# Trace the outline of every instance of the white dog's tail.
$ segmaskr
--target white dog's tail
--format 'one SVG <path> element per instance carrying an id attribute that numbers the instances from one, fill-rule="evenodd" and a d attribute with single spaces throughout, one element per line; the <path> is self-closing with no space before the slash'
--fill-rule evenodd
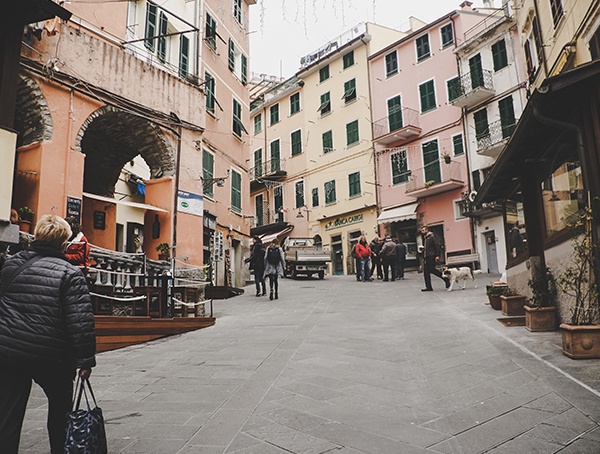
<path id="1" fill-rule="evenodd" d="M 481 270 L 473 270 L 472 273 L 475 274 L 481 274 L 484 272 Z"/>

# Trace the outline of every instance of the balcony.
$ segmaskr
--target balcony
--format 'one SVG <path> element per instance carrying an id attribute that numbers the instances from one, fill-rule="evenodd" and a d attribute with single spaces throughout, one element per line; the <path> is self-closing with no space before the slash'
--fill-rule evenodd
<path id="1" fill-rule="evenodd" d="M 467 198 L 467 193 L 465 193 L 462 200 L 458 202 L 463 216 L 483 220 L 503 215 L 503 207 L 501 201 L 480 204 L 476 205 Z"/>
<path id="2" fill-rule="evenodd" d="M 373 126 L 374 141 L 379 144 L 386 145 L 393 143 L 403 142 L 421 135 L 421 129 L 419 125 L 419 113 L 415 110 L 409 108 L 403 107 L 397 113 L 393 113 L 375 122 Z"/>
<path id="3" fill-rule="evenodd" d="M 287 176 L 287 172 L 285 169 L 285 159 L 272 159 L 270 160 L 255 166 L 250 170 L 251 190 L 256 190 L 264 184 L 264 180 L 274 182 L 280 181 Z"/>
<path id="4" fill-rule="evenodd" d="M 462 172 L 462 164 L 457 161 L 452 161 L 448 164 L 441 164 L 439 160 L 426 165 L 424 168 L 413 170 L 406 188 L 406 194 L 412 197 L 418 198 L 429 197 L 446 192 L 463 188 L 465 184 Z"/>
<path id="5" fill-rule="evenodd" d="M 504 148 L 510 138 L 516 127 L 516 120 L 511 124 L 503 125 L 501 119 L 489 125 L 486 132 L 482 134 L 478 134 L 476 138 L 477 142 L 477 150 L 478 154 L 496 158 Z"/>
<path id="6" fill-rule="evenodd" d="M 480 70 L 482 71 L 470 72 L 458 78 L 457 83 L 449 87 L 453 96 L 451 101 L 452 105 L 463 108 L 468 108 L 479 104 L 495 95 L 492 72 L 488 70 Z"/>

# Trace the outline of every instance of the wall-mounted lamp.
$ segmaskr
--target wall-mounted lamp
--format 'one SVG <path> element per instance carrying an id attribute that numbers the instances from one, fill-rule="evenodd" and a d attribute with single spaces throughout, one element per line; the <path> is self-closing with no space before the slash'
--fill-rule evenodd
<path id="1" fill-rule="evenodd" d="M 205 178 L 201 176 L 201 177 L 203 184 L 203 190 L 205 190 L 209 187 L 214 184 L 218 187 L 223 187 L 225 183 L 225 180 L 229 178 L 230 174 L 229 176 L 230 171 L 228 169 L 227 171 L 227 175 L 223 177 L 209 178 Z"/>

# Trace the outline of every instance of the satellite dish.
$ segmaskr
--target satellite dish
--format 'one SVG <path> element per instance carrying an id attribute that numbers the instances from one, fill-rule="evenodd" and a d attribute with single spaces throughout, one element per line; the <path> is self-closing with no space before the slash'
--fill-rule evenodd
<path id="1" fill-rule="evenodd" d="M 468 200 L 472 203 L 474 202 L 477 195 L 477 191 L 474 191 L 474 190 L 470 192 L 468 196 Z"/>

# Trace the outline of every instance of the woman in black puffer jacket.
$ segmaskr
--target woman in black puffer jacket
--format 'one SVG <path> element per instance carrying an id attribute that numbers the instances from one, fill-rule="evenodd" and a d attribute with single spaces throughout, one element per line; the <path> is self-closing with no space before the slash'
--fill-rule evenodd
<path id="1" fill-rule="evenodd" d="M 45 391 L 49 401 L 48 428 L 52 453 L 64 453 L 66 414 L 70 411 L 73 385 L 76 369 L 80 369 L 81 376 L 88 377 L 95 364 L 95 336 L 93 312 L 86 280 L 81 271 L 69 263 L 62 252 L 72 232 L 67 222 L 58 216 L 44 215 L 37 223 L 35 233 L 35 239 L 29 251 L 22 251 L 7 260 L 1 272 L 0 327 L 0 449 L 2 453 L 10 454 L 18 452 L 20 433 L 33 380 Z"/>

